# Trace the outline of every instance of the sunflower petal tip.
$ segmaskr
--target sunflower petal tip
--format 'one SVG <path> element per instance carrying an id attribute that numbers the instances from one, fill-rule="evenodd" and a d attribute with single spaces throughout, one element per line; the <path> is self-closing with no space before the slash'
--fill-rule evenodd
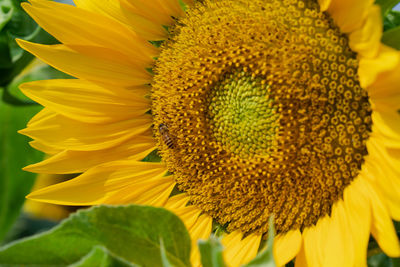
<path id="1" fill-rule="evenodd" d="M 15 39 L 17 43 L 22 49 L 27 50 L 27 45 L 28 47 L 30 43 L 31 44 L 30 42 L 22 39 L 16 38 L 18 39 Z"/>
<path id="2" fill-rule="evenodd" d="M 35 173 L 38 173 L 39 171 L 39 170 L 36 163 L 35 164 L 31 164 L 24 167 L 21 169 L 24 171 Z"/>
<path id="3" fill-rule="evenodd" d="M 25 129 L 18 130 L 17 133 L 24 135 L 27 135 L 27 128 L 23 128 Z"/>
<path id="4" fill-rule="evenodd" d="M 35 195 L 36 191 L 35 191 L 30 193 L 24 198 L 31 200 L 40 201 L 40 198 L 37 198 L 36 193 Z"/>
<path id="5" fill-rule="evenodd" d="M 26 11 L 27 8 L 31 7 L 31 6 L 30 2 L 23 2 L 22 4 L 21 2 L 21 7 Z"/>

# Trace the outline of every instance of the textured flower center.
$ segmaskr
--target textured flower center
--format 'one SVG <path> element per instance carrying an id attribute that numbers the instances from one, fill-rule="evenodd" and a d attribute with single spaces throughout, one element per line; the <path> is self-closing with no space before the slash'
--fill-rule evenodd
<path id="1" fill-rule="evenodd" d="M 278 0 L 209 0 L 198 4 L 187 12 L 174 29 L 171 38 L 164 44 L 156 66 L 152 94 L 154 122 L 154 132 L 159 142 L 159 152 L 177 181 L 179 190 L 186 192 L 190 196 L 191 204 L 196 205 L 222 225 L 227 225 L 228 231 L 239 230 L 245 233 L 265 233 L 268 228 L 268 217 L 275 213 L 276 230 L 280 232 L 311 226 L 323 216 L 330 214 L 332 205 L 342 197 L 343 191 L 359 173 L 367 151 L 365 146 L 371 126 L 371 110 L 366 91 L 361 88 L 356 75 L 358 66 L 355 53 L 350 50 L 346 36 L 339 31 L 327 14 L 320 12 L 316 1 Z"/>

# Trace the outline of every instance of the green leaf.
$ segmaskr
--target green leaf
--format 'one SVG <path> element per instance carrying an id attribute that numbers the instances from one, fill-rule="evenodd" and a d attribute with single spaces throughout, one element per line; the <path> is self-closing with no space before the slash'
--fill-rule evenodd
<path id="1" fill-rule="evenodd" d="M 384 19 L 384 31 L 386 31 L 394 28 L 398 26 L 400 26 L 400 12 L 392 10 L 392 11 L 389 12 Z"/>
<path id="2" fill-rule="evenodd" d="M 39 43 L 50 44 L 56 43 L 55 39 L 37 25 L 21 7 L 21 1 L 17 0 L 0 0 L 0 86 L 4 87 L 26 67 L 34 57 L 30 54 L 18 46 L 15 40 L 17 38 Z"/>
<path id="3" fill-rule="evenodd" d="M 3 97 L 3 101 L 11 104 L 16 106 L 31 105 L 36 103 L 26 98 L 18 88 L 20 84 L 36 80 L 59 79 L 67 79 L 72 77 L 55 69 L 46 64 L 42 63 L 38 60 L 35 60 L 26 68 L 31 70 L 27 71 L 26 69 L 9 84 L 4 91 Z"/>
<path id="4" fill-rule="evenodd" d="M 164 241 L 167 259 L 174 266 L 190 266 L 190 237 L 183 224 L 178 217 L 165 209 L 151 207 L 130 205 L 132 206 L 101 206 L 78 212 L 50 231 L 25 239 L 18 241 L 0 249 L 0 265 L 15 266 L 28 266 L 49 265 L 66 266 L 79 260 L 96 246 L 104 246 L 113 254 L 130 262 L 143 266 L 162 266 L 162 261 L 160 253 L 160 238 Z"/>
<path id="5" fill-rule="evenodd" d="M 25 128 L 30 118 L 40 111 L 41 107 L 38 105 L 29 107 L 26 105 L 34 103 L 25 97 L 18 88 L 21 83 L 37 80 L 57 78 L 68 78 L 69 76 L 60 72 L 49 66 L 42 63 L 39 63 L 32 66 L 29 70 L 25 70 L 24 73 L 18 76 L 8 85 L 6 90 L 0 91 L 0 99 L 8 100 L 0 103 L 0 132 L 0 224 L 0 241 L 3 240 L 6 234 L 20 213 L 21 207 L 34 182 L 35 174 L 23 171 L 22 168 L 30 164 L 38 162 L 43 158 L 43 154 L 32 148 L 29 145 L 30 138 L 24 136 L 17 133 L 18 130 Z M 7 105 L 10 102 L 14 102 L 14 106 Z M 14 107 L 19 104 L 22 107 Z"/>
<path id="6" fill-rule="evenodd" d="M 397 27 L 392 29 L 391 29 L 383 33 L 382 40 L 383 43 L 387 45 L 397 49 L 400 50 L 400 26 Z"/>
<path id="7" fill-rule="evenodd" d="M 380 5 L 381 9 L 381 13 L 383 18 L 388 14 L 388 12 L 392 10 L 400 1 L 400 0 L 376 0 L 375 3 L 379 5 Z"/>
<path id="8" fill-rule="evenodd" d="M 4 27 L 11 19 L 14 11 L 14 8 L 13 3 L 9 0 L 4 0 L 0 1 L 0 32 Z"/>
<path id="9" fill-rule="evenodd" d="M 27 165 L 40 161 L 43 157 L 42 153 L 37 151 L 30 147 L 28 143 L 30 139 L 17 133 L 17 131 L 25 127 L 29 119 L 41 109 L 39 106 L 15 108 L 0 101 L 0 179 L 0 241 L 3 240 L 6 234 L 20 213 L 21 207 L 34 182 L 35 174 L 23 171 L 22 168 Z M 0 90 L 0 95 L 3 93 Z"/>
<path id="10" fill-rule="evenodd" d="M 104 247 L 100 246 L 96 246 L 85 256 L 75 263 L 70 265 L 70 267 L 91 267 L 95 266 L 100 267 L 133 267 L 138 266 L 128 262 L 127 261 L 116 256 L 111 253 Z"/>
<path id="11" fill-rule="evenodd" d="M 269 230 L 268 232 L 269 234 L 266 246 L 251 262 L 244 266 L 247 267 L 276 267 L 275 262 L 273 256 L 273 242 L 275 234 L 273 216 L 271 216 L 269 220 Z"/>
<path id="12" fill-rule="evenodd" d="M 203 267 L 222 267 L 226 266 L 223 259 L 223 247 L 219 239 L 213 235 L 207 240 L 199 240 L 198 243 L 199 248 L 201 256 L 201 262 Z"/>
<path id="13" fill-rule="evenodd" d="M 368 267 L 399 267 L 397 259 L 392 259 L 385 255 L 384 253 L 380 253 L 373 256 L 369 257 L 367 263 L 368 263 Z"/>

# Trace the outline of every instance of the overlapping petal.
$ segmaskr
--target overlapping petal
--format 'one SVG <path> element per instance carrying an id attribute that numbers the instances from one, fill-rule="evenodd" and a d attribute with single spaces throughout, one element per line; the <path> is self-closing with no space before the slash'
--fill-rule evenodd
<path id="1" fill-rule="evenodd" d="M 62 71 L 75 77 L 98 82 L 115 86 L 124 87 L 136 86 L 149 83 L 151 78 L 150 74 L 143 70 L 141 64 L 135 64 L 128 62 L 123 63 L 117 58 L 121 58 L 121 54 L 113 50 L 105 48 L 98 48 L 102 52 L 95 55 L 84 55 L 64 45 L 46 45 L 36 44 L 21 40 L 17 40 L 19 45 L 48 64 Z M 92 47 L 86 47 L 87 50 L 96 49 Z M 80 46 L 82 50 L 86 46 Z"/>
<path id="2" fill-rule="evenodd" d="M 117 145 L 131 138 L 148 130 L 152 124 L 151 116 L 145 115 L 141 117 L 108 124 L 89 124 L 76 121 L 55 113 L 49 115 L 39 121 L 29 124 L 27 128 L 20 131 L 23 134 L 38 140 L 42 143 L 56 148 L 63 149 L 89 151 L 109 148 Z"/>
<path id="3" fill-rule="evenodd" d="M 41 162 L 27 166 L 23 170 L 40 173 L 55 173 L 59 174 L 74 173 L 82 173 L 94 166 L 113 161 L 126 159 L 135 160 L 141 160 L 156 148 L 156 144 L 154 139 L 151 134 L 145 132 L 145 133 L 135 136 L 120 144 L 109 148 L 89 151 L 63 150 L 50 151 L 47 147 L 43 149 L 41 144 L 38 145 L 41 147 L 34 147 L 49 154 L 54 155 L 46 159 Z"/>
<path id="4" fill-rule="evenodd" d="M 342 32 L 349 33 L 354 31 L 362 26 L 374 2 L 373 0 L 331 0 L 327 9 L 327 11 L 331 16 Z M 324 6 L 328 5 L 326 3 Z"/>
<path id="5" fill-rule="evenodd" d="M 239 231 L 235 231 L 223 237 L 221 241 L 225 248 L 223 255 L 224 255 L 225 261 L 230 263 L 232 267 L 236 267 L 241 265 L 247 263 L 256 256 L 261 240 L 261 235 L 251 234 L 244 238 L 243 239 L 243 234 Z"/>
<path id="6" fill-rule="evenodd" d="M 274 259 L 277 266 L 283 266 L 294 258 L 295 258 L 299 251 L 301 247 L 302 242 L 302 238 L 300 230 L 296 229 L 297 230 L 292 230 L 286 233 L 278 235 L 274 240 L 274 248 L 273 246 Z"/>
<path id="7" fill-rule="evenodd" d="M 103 47 L 117 51 L 124 55 L 125 61 L 129 61 L 149 65 L 153 62 L 153 57 L 158 54 L 158 50 L 142 37 L 125 25 L 120 23 L 105 16 L 69 5 L 50 1 L 39 1 L 35 0 L 31 4 L 23 3 L 22 6 L 38 24 L 65 45 L 73 45 Z"/>
<path id="8" fill-rule="evenodd" d="M 121 161 L 111 162 L 94 167 L 83 174 L 71 180 L 41 189 L 30 194 L 28 198 L 56 204 L 69 205 L 92 205 L 110 203 L 115 203 L 114 194 L 121 194 L 121 198 L 125 196 L 122 192 L 128 187 L 132 187 L 141 192 L 137 192 L 137 200 L 141 200 L 141 196 L 151 201 L 160 195 L 157 190 L 151 191 L 147 191 L 151 188 L 155 188 L 159 185 L 163 186 L 169 183 L 170 188 L 174 181 L 169 177 L 164 177 L 167 171 L 163 163 L 158 163 L 139 162 L 131 160 Z M 164 200 L 166 201 L 169 195 L 169 193 Z M 142 200 L 140 204 L 144 204 Z M 150 197 L 145 194 L 150 194 Z M 142 186 L 147 185 L 147 187 Z"/>
<path id="9" fill-rule="evenodd" d="M 190 200 L 187 194 L 183 193 L 170 197 L 169 199 L 165 206 L 165 207 L 179 216 L 184 223 L 190 234 L 192 242 L 191 259 L 192 264 L 196 267 L 201 266 L 200 261 L 200 256 L 197 244 L 198 239 L 206 239 L 210 236 L 212 229 L 212 218 L 205 214 L 200 216 L 202 211 L 195 206 L 191 205 L 188 205 L 189 200 Z"/>
<path id="10" fill-rule="evenodd" d="M 140 95 L 134 93 L 125 89 L 115 87 L 101 87 L 93 83 L 84 80 L 74 79 L 56 80 L 49 80 L 26 83 L 20 86 L 21 91 L 27 96 L 44 106 L 69 118 L 88 123 L 108 123 L 143 116 L 150 108 L 150 100 Z"/>

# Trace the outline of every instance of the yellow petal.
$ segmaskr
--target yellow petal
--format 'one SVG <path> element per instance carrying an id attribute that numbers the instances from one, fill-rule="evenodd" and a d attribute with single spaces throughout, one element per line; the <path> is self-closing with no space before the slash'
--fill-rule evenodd
<path id="1" fill-rule="evenodd" d="M 155 14 L 151 15 L 152 10 L 148 10 L 150 17 L 147 17 L 138 10 L 132 9 L 132 6 L 130 2 L 121 1 L 99 0 L 74 0 L 75 4 L 80 8 L 92 11 L 92 12 L 102 14 L 121 22 L 130 27 L 142 37 L 148 40 L 163 40 L 167 38 L 167 33 L 165 29 L 163 29 L 162 24 L 155 18 L 160 18 L 159 15 L 160 9 L 157 8 L 153 11 L 157 12 Z M 151 3 L 154 1 L 149 1 L 147 2 Z M 164 19 L 164 15 L 160 17 Z"/>
<path id="2" fill-rule="evenodd" d="M 206 215 L 202 215 L 197 218 L 197 219 L 195 224 L 189 229 L 188 230 L 190 234 L 192 242 L 192 248 L 191 253 L 190 260 L 193 266 L 201 266 L 200 254 L 199 251 L 197 243 L 199 242 L 197 241 L 201 239 L 203 240 L 208 239 L 212 231 L 212 219 L 210 216 Z"/>
<path id="3" fill-rule="evenodd" d="M 370 100 L 372 108 L 374 112 L 390 112 L 394 110 L 399 110 L 400 108 L 400 94 L 390 96 L 386 97 L 378 97 L 380 98 L 374 97 L 370 97 Z"/>
<path id="4" fill-rule="evenodd" d="M 362 187 L 363 179 L 357 178 L 352 184 L 345 189 L 344 196 L 344 200 L 339 200 L 333 205 L 331 217 L 327 216 L 319 220 L 316 226 L 305 229 L 303 234 L 304 238 L 304 250 L 307 266 L 366 266 L 366 254 L 370 232 L 369 223 L 371 217 L 370 212 L 369 199 L 368 195 Z M 304 263 L 305 260 L 300 256 L 299 261 Z"/>
<path id="5" fill-rule="evenodd" d="M 105 149 L 120 144 L 136 135 L 143 133 L 150 128 L 152 122 L 151 115 L 146 115 L 140 118 L 125 120 L 119 122 L 106 124 L 90 124 L 84 123 L 70 119 L 58 114 L 54 114 L 40 121 L 30 125 L 19 132 L 32 138 L 40 141 L 40 142 L 53 147 L 65 150 L 80 150 L 87 151 Z"/>
<path id="6" fill-rule="evenodd" d="M 370 198 L 370 202 L 372 209 L 372 217 L 371 232 L 373 236 L 378 243 L 380 247 L 384 253 L 391 257 L 400 257 L 400 247 L 399 242 L 392 220 L 389 215 L 388 211 L 381 196 L 377 192 L 369 183 L 364 183 L 365 189 L 368 193 Z"/>
<path id="7" fill-rule="evenodd" d="M 30 194 L 27 198 L 49 203 L 65 205 L 94 205 L 108 203 L 109 197 L 129 186 L 135 185 L 143 185 L 143 182 L 150 181 L 150 185 L 154 185 L 154 179 L 160 178 L 165 179 L 170 182 L 170 178 L 163 177 L 167 170 L 163 164 L 159 163 L 138 162 L 129 160 L 130 161 L 120 161 L 107 163 L 93 168 L 79 176 L 71 180 L 41 189 Z"/>
<path id="8" fill-rule="evenodd" d="M 169 4 L 167 1 L 160 0 L 146 1 L 148 0 L 120 0 L 122 7 L 127 10 L 134 14 L 137 14 L 159 25 L 172 25 L 174 22 L 171 16 L 179 17 L 180 14 L 173 14 L 174 11 L 168 10 L 170 2 Z M 170 0 L 175 1 L 179 4 L 177 0 Z"/>
<path id="9" fill-rule="evenodd" d="M 350 186 L 346 188 L 343 195 L 345 212 L 348 217 L 348 234 L 352 234 L 352 250 L 354 250 L 354 262 L 353 266 L 367 266 L 367 251 L 370 233 L 371 217 L 371 208 L 368 194 L 363 188 L 363 181 L 362 177 L 357 177 Z"/>
<path id="10" fill-rule="evenodd" d="M 190 200 L 186 193 L 182 193 L 171 197 L 166 204 L 165 208 L 176 214 L 183 222 L 188 230 L 191 237 L 192 242 L 191 259 L 193 266 L 200 266 L 200 256 L 197 245 L 197 241 L 200 239 L 207 239 L 211 233 L 212 229 L 212 218 L 207 215 L 200 215 L 202 211 L 194 205 L 186 205 Z"/>
<path id="11" fill-rule="evenodd" d="M 373 112 L 371 116 L 373 124 L 372 128 L 372 132 L 371 136 L 381 136 L 386 138 L 380 138 L 383 143 L 384 143 L 386 147 L 400 148 L 400 114 L 395 110 L 387 111 Z"/>
<path id="12" fill-rule="evenodd" d="M 400 60 L 400 54 L 396 50 L 382 44 L 381 43 L 378 53 L 376 57 L 372 58 L 361 57 L 359 60 L 359 66 L 358 71 L 359 79 L 360 83 L 363 88 L 367 88 L 376 81 L 379 74 L 392 70 L 399 64 Z"/>
<path id="13" fill-rule="evenodd" d="M 125 89 L 119 89 L 115 87 L 111 89 L 105 88 L 83 80 L 73 79 L 55 80 L 37 81 L 23 84 L 19 87 L 25 95 L 42 105 L 47 107 L 67 117 L 84 122 L 91 123 L 101 123 L 119 121 L 140 116 L 150 109 L 150 100 Z"/>
<path id="14" fill-rule="evenodd" d="M 362 27 L 349 34 L 349 45 L 352 50 L 358 53 L 359 56 L 371 58 L 375 57 L 377 54 L 380 46 L 380 42 L 382 35 L 382 31 L 383 25 L 381 15 L 380 6 L 375 5 L 369 9 L 369 13 L 365 22 Z"/>
<path id="15" fill-rule="evenodd" d="M 295 257 L 298 253 L 300 249 L 302 241 L 302 237 L 299 229 L 295 230 L 292 230 L 284 234 L 279 234 L 274 240 L 273 250 L 275 262 L 277 266 L 283 266 Z"/>
<path id="16" fill-rule="evenodd" d="M 29 142 L 30 146 L 36 149 L 49 155 L 54 155 L 59 153 L 63 151 L 64 150 L 60 149 L 44 144 L 37 140 L 32 140 L 34 141 Z"/>
<path id="17" fill-rule="evenodd" d="M 179 17 L 184 15 L 183 8 L 182 10 L 180 3 L 179 5 L 179 0 L 158 0 L 160 4 L 163 8 L 167 14 L 168 14 L 172 17 Z"/>
<path id="18" fill-rule="evenodd" d="M 158 50 L 148 42 L 124 25 L 105 16 L 101 15 L 78 8 L 71 5 L 63 4 L 51 1 L 32 1 L 32 5 L 26 3 L 22 3 L 23 7 L 38 24 L 61 42 L 65 44 L 71 44 L 87 46 L 97 46 L 117 50 L 125 55 L 125 60 L 140 61 L 148 65 L 153 62 L 153 57 L 158 54 Z"/>
<path id="19" fill-rule="evenodd" d="M 304 240 L 302 240 L 301 247 L 299 252 L 295 260 L 295 267 L 308 267 L 311 265 L 308 265 L 306 258 L 304 246 Z"/>
<path id="20" fill-rule="evenodd" d="M 221 241 L 225 248 L 223 254 L 225 261 L 229 266 L 234 267 L 242 265 L 247 263 L 254 258 L 257 254 L 260 245 L 261 239 L 261 235 L 250 234 L 250 235 L 243 239 L 242 240 L 243 235 L 240 231 L 235 231 L 223 237 Z"/>
<path id="21" fill-rule="evenodd" d="M 104 203 L 111 204 L 127 204 L 132 203 L 144 205 L 158 206 L 164 206 L 168 199 L 172 191 L 176 184 L 172 176 L 162 177 L 156 176 L 152 178 L 148 178 L 145 180 L 136 182 L 126 186 L 122 189 L 115 192 L 104 199 Z"/>
<path id="22" fill-rule="evenodd" d="M 303 232 L 304 252 L 307 264 L 307 266 L 313 267 L 317 267 L 321 266 L 324 259 L 324 249 L 326 242 L 329 223 L 328 222 L 330 218 L 326 216 L 320 219 L 319 219 L 316 225 L 311 227 L 305 228 Z"/>
<path id="23" fill-rule="evenodd" d="M 398 160 L 392 159 L 392 158 L 385 150 L 384 145 L 374 138 L 369 139 L 367 145 L 368 151 L 370 155 L 366 160 L 363 167 L 363 173 L 365 178 L 377 189 L 377 193 L 385 196 L 383 199 L 392 218 L 400 221 L 400 173 L 398 169 L 398 165 L 393 164 L 394 160 L 398 163 Z M 392 165 L 390 164 L 392 160 Z"/>
<path id="24" fill-rule="evenodd" d="M 178 209 L 180 209 L 183 207 L 185 207 L 190 200 L 190 199 L 186 193 L 180 193 L 182 194 L 175 195 L 169 198 L 168 202 L 165 207 L 165 208 L 169 209 L 173 212 Z"/>
<path id="25" fill-rule="evenodd" d="M 330 267 L 343 266 L 353 266 L 354 260 L 353 242 L 352 235 L 349 231 L 348 226 L 348 216 L 345 211 L 343 201 L 339 200 L 333 205 L 331 218 L 328 221 L 327 226 L 324 230 L 326 235 L 325 242 L 323 249 L 323 254 L 324 254 L 322 266 Z"/>
<path id="26" fill-rule="evenodd" d="M 200 239 L 208 239 L 212 231 L 212 217 L 209 216 L 205 214 L 198 217 L 195 224 L 194 224 L 188 229 L 193 240 L 196 242 Z"/>
<path id="27" fill-rule="evenodd" d="M 202 211 L 198 208 L 196 206 L 190 205 L 186 206 L 189 200 L 189 197 L 185 194 L 179 194 L 170 198 L 164 207 L 179 216 L 180 218 L 188 229 L 191 229 L 196 222 Z"/>
<path id="28" fill-rule="evenodd" d="M 121 86 L 134 86 L 148 83 L 151 79 L 151 75 L 140 67 L 128 63 L 124 64 L 80 54 L 70 49 L 63 45 L 44 45 L 36 44 L 21 40 L 17 40 L 18 44 L 24 49 L 41 59 L 48 64 L 62 71 L 75 77 L 93 81 L 101 82 L 107 84 Z M 106 54 L 110 55 L 114 52 L 110 50 Z"/>
<path id="29" fill-rule="evenodd" d="M 318 0 L 318 2 L 320 6 L 320 11 L 323 12 L 327 10 L 328 9 L 330 4 L 331 4 L 332 0 Z"/>
<path id="30" fill-rule="evenodd" d="M 373 0 L 332 0 L 327 10 L 338 26 L 343 33 L 349 33 L 361 27 L 365 19 L 368 14 L 370 9 L 374 2 Z"/>
<path id="31" fill-rule="evenodd" d="M 124 142 L 111 148 L 101 150 L 89 151 L 73 151 L 69 150 L 57 151 L 50 151 L 55 155 L 41 162 L 27 166 L 23 169 L 31 172 L 42 173 L 55 173 L 59 174 L 76 173 L 81 173 L 94 166 L 104 163 L 119 160 L 129 159 L 132 160 L 141 160 L 156 148 L 155 140 L 150 133 L 141 135 L 131 138 Z M 49 154 L 47 150 L 38 149 Z"/>
<path id="32" fill-rule="evenodd" d="M 55 115 L 56 113 L 53 111 L 47 108 L 43 108 L 43 109 L 33 116 L 29 121 L 27 125 L 29 127 L 41 122 L 41 121 L 46 120 L 51 117 Z"/>
<path id="33" fill-rule="evenodd" d="M 394 56 L 393 59 L 397 59 L 397 65 L 392 69 L 388 71 L 380 73 L 377 77 L 375 81 L 368 89 L 369 96 L 375 101 L 378 99 L 382 99 L 389 98 L 389 99 L 393 96 L 398 96 L 400 93 L 400 59 L 399 61 L 400 56 L 400 52 L 397 50 L 397 56 Z"/>

